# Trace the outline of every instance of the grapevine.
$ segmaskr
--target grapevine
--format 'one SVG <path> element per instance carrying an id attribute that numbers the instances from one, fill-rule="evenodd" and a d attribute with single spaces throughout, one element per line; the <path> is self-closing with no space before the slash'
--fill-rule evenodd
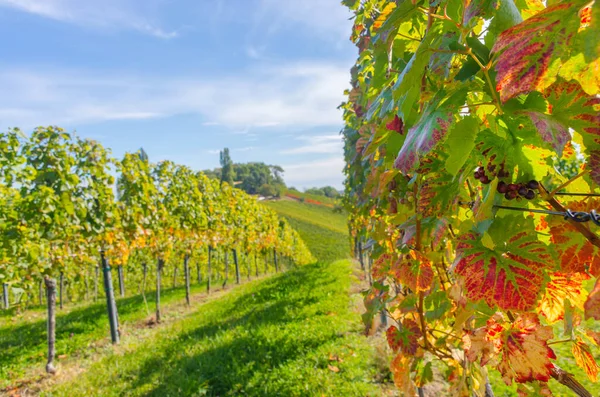
<path id="1" fill-rule="evenodd" d="M 516 384 L 520 395 L 548 395 L 551 377 L 582 396 L 589 395 L 582 382 L 557 366 L 556 343 L 572 344 L 572 360 L 595 382 L 599 368 L 590 352 L 597 348 L 593 320 L 600 320 L 600 229 L 596 228 L 600 202 L 600 2 L 584 0 L 542 1 L 494 1 L 342 0 L 355 15 L 351 39 L 358 47 L 359 56 L 351 71 L 351 88 L 343 105 L 346 176 L 346 205 L 350 213 L 349 228 L 358 248 L 365 242 L 371 247 L 373 285 L 366 295 L 367 322 L 382 311 L 391 323 L 385 332 L 394 355 L 391 365 L 395 383 L 404 395 L 412 396 L 433 380 L 432 364 L 445 380 L 446 396 L 488 395 L 493 387 L 488 374 L 495 372 L 507 385 Z"/>
<path id="2" fill-rule="evenodd" d="M 118 162 L 99 142 L 79 138 L 57 127 L 40 128 L 27 135 L 16 129 L 0 134 L 0 229 L 2 236 L 0 247 L 0 283 L 7 285 L 12 295 L 21 290 L 22 304 L 33 305 L 34 291 L 41 288 L 44 277 L 57 278 L 62 276 L 68 286 L 70 300 L 89 298 L 92 274 L 97 274 L 94 287 L 97 300 L 99 265 L 102 254 L 112 265 L 121 266 L 130 279 L 143 276 L 144 289 L 149 265 L 161 263 L 157 274 L 184 262 L 186 282 L 190 280 L 190 260 L 206 267 L 208 247 L 231 247 L 235 240 L 247 254 L 281 246 L 296 264 L 305 264 L 312 261 L 312 256 L 297 233 L 291 230 L 284 236 L 277 234 L 279 220 L 273 211 L 257 203 L 256 199 L 237 189 L 210 179 L 203 174 L 168 161 L 152 164 L 144 152 L 128 153 Z M 39 293 L 40 304 L 45 297 Z"/>

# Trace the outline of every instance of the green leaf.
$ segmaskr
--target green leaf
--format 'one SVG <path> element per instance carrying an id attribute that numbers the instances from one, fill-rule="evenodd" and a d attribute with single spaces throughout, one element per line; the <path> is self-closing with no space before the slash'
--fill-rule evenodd
<path id="1" fill-rule="evenodd" d="M 445 164 L 447 172 L 454 176 L 457 175 L 471 154 L 471 153 L 475 146 L 475 138 L 479 131 L 479 124 L 476 118 L 472 117 L 465 117 L 455 124 L 448 134 L 445 145 L 447 149 L 448 156 Z"/>

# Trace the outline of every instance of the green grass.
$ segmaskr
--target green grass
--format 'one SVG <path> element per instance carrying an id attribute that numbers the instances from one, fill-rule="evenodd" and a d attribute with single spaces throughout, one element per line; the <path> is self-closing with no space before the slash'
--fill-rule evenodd
<path id="1" fill-rule="evenodd" d="M 293 218 L 307 222 L 319 227 L 347 235 L 348 233 L 347 218 L 346 214 L 335 213 L 331 208 L 324 207 L 316 205 L 302 203 L 290 200 L 278 200 L 276 201 L 267 201 L 264 203 L 286 218 Z"/>
<path id="2" fill-rule="evenodd" d="M 221 299 L 206 304 L 177 321 L 162 328 L 148 340 L 126 348 L 123 352 L 113 354 L 92 365 L 86 374 L 47 393 L 53 396 L 99 395 L 106 396 L 193 396 L 204 395 L 305 396 L 309 395 L 352 396 L 380 395 L 378 389 L 372 380 L 376 376 L 373 358 L 373 349 L 359 332 L 361 328 L 360 317 L 350 309 L 348 292 L 352 281 L 350 261 L 339 261 L 333 263 L 308 265 L 268 279 L 255 281 L 240 287 Z"/>
<path id="3" fill-rule="evenodd" d="M 10 380 L 20 379 L 29 368 L 44 368 L 47 348 L 46 339 L 46 321 L 45 316 L 39 316 L 39 310 L 34 310 L 23 315 L 18 321 L 12 322 L 6 321 L 0 328 L 0 389 L 7 386 Z M 86 350 L 90 343 L 109 338 L 109 326 L 105 301 L 100 299 L 98 303 L 65 308 L 64 312 L 58 311 L 56 318 L 56 354 L 69 356 L 78 355 L 84 356 L 88 354 Z M 127 329 L 130 325 L 148 317 L 142 295 L 135 296 L 117 299 L 119 318 L 122 328 Z M 165 316 L 170 316 L 167 306 L 173 303 L 183 301 L 185 297 L 185 288 L 167 288 L 161 292 L 161 303 Z M 154 297 L 154 291 L 147 291 L 148 308 L 152 314 L 155 310 Z M 203 284 L 192 285 L 192 293 L 199 293 L 205 291 L 207 285 Z M 28 320 L 27 315 L 33 317 Z"/>
<path id="4" fill-rule="evenodd" d="M 329 208 L 285 200 L 268 202 L 265 204 L 277 211 L 279 215 L 285 217 L 293 228 L 298 232 L 313 254 L 319 261 L 326 262 L 349 257 L 351 253 L 350 243 L 345 215 L 341 214 L 335 213 Z"/>

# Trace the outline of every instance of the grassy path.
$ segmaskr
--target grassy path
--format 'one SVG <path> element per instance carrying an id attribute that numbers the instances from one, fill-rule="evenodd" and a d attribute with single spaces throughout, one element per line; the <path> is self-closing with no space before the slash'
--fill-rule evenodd
<path id="1" fill-rule="evenodd" d="M 46 321 L 44 312 L 37 310 L 25 313 L 12 322 L 5 319 L 0 326 L 0 390 L 24 384 L 36 383 L 46 378 L 44 371 L 46 356 Z M 69 366 L 71 362 L 93 359 L 110 345 L 108 319 L 103 298 L 97 303 L 67 307 L 57 315 L 57 332 L 56 337 L 57 363 L 61 366 Z M 148 303 L 148 311 L 141 295 L 117 299 L 121 332 L 125 339 L 134 335 L 141 329 L 152 325 L 155 310 L 154 291 L 146 292 Z M 185 289 L 181 287 L 162 290 L 161 301 L 164 322 L 170 322 L 182 317 L 189 309 L 184 305 Z M 207 300 L 205 283 L 192 285 L 192 304 L 196 305 Z M 231 281 L 228 288 L 222 292 L 220 284 L 209 298 L 214 300 L 232 287 Z"/>
<path id="2" fill-rule="evenodd" d="M 101 395 L 106 396 L 172 396 L 181 395 L 192 396 L 209 395 L 304 396 L 308 395 L 349 396 L 380 395 L 379 389 L 373 381 L 376 374 L 373 349 L 360 333 L 362 329 L 359 316 L 352 310 L 349 294 L 353 276 L 350 261 L 339 261 L 334 263 L 305 266 L 271 278 L 251 282 L 218 299 L 206 304 L 159 329 L 149 337 L 141 340 L 130 340 L 111 354 L 87 368 L 85 373 L 68 382 L 50 387 L 45 394 L 55 396 Z"/>

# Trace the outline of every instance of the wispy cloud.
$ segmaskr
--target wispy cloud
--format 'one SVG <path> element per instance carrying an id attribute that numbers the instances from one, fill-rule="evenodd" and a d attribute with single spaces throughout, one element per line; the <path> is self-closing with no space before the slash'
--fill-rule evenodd
<path id="1" fill-rule="evenodd" d="M 233 148 L 232 151 L 235 152 L 243 152 L 250 151 L 255 149 L 256 148 L 252 146 L 248 146 L 248 147 L 237 148 Z"/>
<path id="2" fill-rule="evenodd" d="M 171 39 L 178 36 L 179 32 L 175 30 L 166 30 L 154 22 L 153 14 L 160 14 L 156 11 L 160 3 L 155 0 L 146 0 L 142 3 L 134 0 L 107 0 L 97 1 L 75 0 L 0 0 L 0 7 L 7 7 L 63 22 L 86 27 L 109 29 L 124 29 L 133 30 L 162 39 Z"/>
<path id="3" fill-rule="evenodd" d="M 209 80 L 199 77 L 115 76 L 104 73 L 92 73 L 73 70 L 53 70 L 41 67 L 35 70 L 0 70 L 0 92 L 11 92 L 10 96 L 0 97 L 0 128 L 17 125 L 27 129 L 38 125 L 59 124 L 82 124 L 111 120 L 165 117 L 181 114 L 199 114 L 211 119 L 210 125 L 222 125 L 234 128 L 263 128 L 267 127 L 337 125 L 341 124 L 341 114 L 337 107 L 343 100 L 343 91 L 348 85 L 347 67 L 324 63 L 293 63 L 250 70 L 241 76 L 223 76 Z"/>
<path id="4" fill-rule="evenodd" d="M 339 134 L 337 135 L 329 135 L 307 136 L 301 136 L 296 139 L 305 142 L 303 145 L 289 149 L 282 150 L 282 154 L 323 154 L 342 153 L 343 147 L 341 141 L 343 140 Z"/>
<path id="5" fill-rule="evenodd" d="M 306 188 L 316 186 L 332 185 L 337 188 L 341 188 L 341 181 L 340 177 L 345 164 L 342 156 L 337 156 L 315 161 L 283 165 L 285 181 L 288 186 L 294 186 L 297 188 Z"/>
<path id="6" fill-rule="evenodd" d="M 323 39 L 335 41 L 348 39 L 352 24 L 350 20 L 351 14 L 347 8 L 341 5 L 339 1 L 323 0 L 284 1 L 280 0 L 261 0 L 255 18 L 255 22 L 260 31 L 272 34 L 283 28 L 298 29 L 303 29 L 303 32 L 317 36 Z"/>

